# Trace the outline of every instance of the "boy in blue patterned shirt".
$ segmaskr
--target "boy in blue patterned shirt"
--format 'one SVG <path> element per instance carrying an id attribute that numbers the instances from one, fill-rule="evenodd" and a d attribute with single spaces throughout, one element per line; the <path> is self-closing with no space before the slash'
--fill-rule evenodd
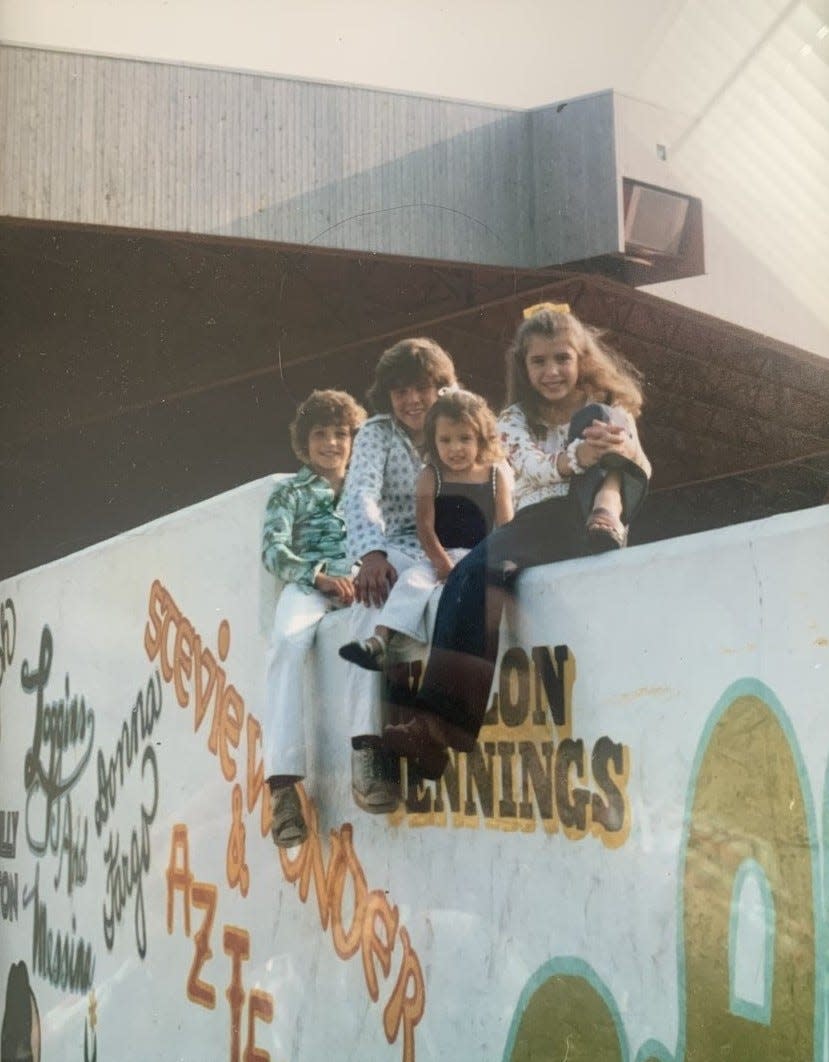
<path id="1" fill-rule="evenodd" d="M 271 794 L 272 836 L 276 846 L 289 847 L 302 843 L 308 834 L 295 784 L 307 773 L 302 697 L 306 656 L 314 641 L 320 619 L 332 609 L 349 605 L 355 600 L 351 568 L 346 552 L 345 521 L 341 504 L 341 493 L 354 436 L 367 414 L 346 392 L 331 390 L 314 391 L 298 408 L 290 429 L 292 447 L 303 465 L 300 471 L 278 483 L 267 502 L 262 544 L 262 559 L 265 567 L 284 583 L 275 612 L 266 687 L 266 702 L 263 722 L 265 771 Z"/>

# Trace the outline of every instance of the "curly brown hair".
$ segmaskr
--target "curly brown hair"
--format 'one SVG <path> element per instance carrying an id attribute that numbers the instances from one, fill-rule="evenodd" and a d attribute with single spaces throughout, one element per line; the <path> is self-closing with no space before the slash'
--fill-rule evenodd
<path id="1" fill-rule="evenodd" d="M 365 395 L 375 413 L 392 413 L 390 391 L 395 388 L 409 386 L 427 377 L 438 388 L 452 386 L 457 383 L 453 360 L 435 341 L 427 338 L 413 338 L 401 340 L 382 354 L 375 369 L 374 382 Z"/>
<path id="2" fill-rule="evenodd" d="M 455 422 L 466 421 L 471 425 L 478 439 L 478 461 L 485 463 L 496 463 L 504 459 L 495 416 L 484 398 L 467 390 L 457 389 L 441 394 L 429 410 L 424 423 L 424 450 L 427 463 L 440 464 L 436 442 L 436 427 L 438 417 L 443 416 Z"/>
<path id="3" fill-rule="evenodd" d="M 528 380 L 526 358 L 529 342 L 534 337 L 554 339 L 567 338 L 576 352 L 578 360 L 578 378 L 575 391 L 585 404 L 595 401 L 621 405 L 636 419 L 641 412 L 643 401 L 641 372 L 625 358 L 605 343 L 599 330 L 584 324 L 571 313 L 541 310 L 523 321 L 517 330 L 515 337 L 507 352 L 507 381 L 508 403 L 520 403 L 532 425 L 542 426 L 542 403 Z"/>
<path id="4" fill-rule="evenodd" d="M 308 441 L 313 428 L 319 426 L 340 425 L 348 427 L 351 432 L 352 439 L 367 416 L 365 409 L 347 392 L 331 389 L 313 391 L 298 407 L 294 418 L 289 427 L 292 449 L 299 460 L 305 462 L 308 458 Z"/>

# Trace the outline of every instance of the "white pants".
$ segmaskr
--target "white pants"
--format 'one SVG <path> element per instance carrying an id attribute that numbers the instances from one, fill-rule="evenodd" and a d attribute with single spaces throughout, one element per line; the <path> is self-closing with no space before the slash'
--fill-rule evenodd
<path id="1" fill-rule="evenodd" d="M 267 671 L 265 711 L 263 720 L 264 768 L 266 779 L 272 775 L 293 775 L 304 777 L 306 773 L 306 746 L 304 722 L 304 698 L 313 691 L 313 676 L 309 674 L 306 684 L 306 665 L 309 652 L 314 642 L 320 620 L 329 612 L 338 607 L 336 601 L 315 590 L 305 594 L 295 583 L 288 583 L 283 588 L 276 606 L 271 638 L 271 649 Z"/>
<path id="2" fill-rule="evenodd" d="M 428 560 L 412 564 L 401 574 L 379 616 L 378 622 L 423 644 L 429 642 L 429 632 L 427 628 L 427 611 L 433 592 L 443 585 L 437 579 L 434 568 Z M 469 553 L 469 549 L 463 548 L 447 549 L 448 556 L 456 563 Z"/>
<path id="3" fill-rule="evenodd" d="M 347 671 L 343 689 L 346 708 L 351 712 L 351 736 L 381 735 L 384 723 L 382 708 L 382 674 L 365 669 L 353 664 L 346 664 Z M 376 626 L 385 622 L 383 615 L 384 608 L 355 604 L 350 608 L 349 623 L 349 640 L 364 640 L 373 635 Z M 399 576 L 419 561 L 391 547 L 387 550 L 387 559 L 397 571 Z"/>

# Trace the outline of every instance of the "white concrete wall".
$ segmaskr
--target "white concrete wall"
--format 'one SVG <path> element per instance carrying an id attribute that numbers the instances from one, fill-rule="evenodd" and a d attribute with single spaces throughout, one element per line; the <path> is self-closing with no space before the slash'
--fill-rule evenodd
<path id="1" fill-rule="evenodd" d="M 465 756 L 453 761 L 448 784 L 409 792 L 407 807 L 391 817 L 369 818 L 350 802 L 347 705 L 341 703 L 343 619 L 327 619 L 316 654 L 318 691 L 304 691 L 314 752 L 307 788 L 319 826 L 317 835 L 281 861 L 262 826 L 256 783 L 267 637 L 276 588 L 257 560 L 260 522 L 270 480 L 264 480 L 2 584 L 0 714 L 0 984 L 7 984 L 12 963 L 24 961 L 39 1014 L 44 1058 L 274 1059 L 526 1058 L 533 1044 L 590 1059 L 712 1059 L 728 1042 L 738 1058 L 824 1058 L 826 834 L 829 692 L 829 507 L 528 572 L 504 637 L 500 712 L 481 730 L 476 774 Z M 567 647 L 565 721 L 554 727 L 528 659 L 537 647 Z M 150 686 L 158 708 L 121 773 L 108 767 L 137 700 Z M 154 616 L 175 611 L 181 611 L 166 640 L 171 672 L 153 648 Z M 723 753 L 716 736 L 745 709 L 756 712 Z M 547 762 L 551 787 L 534 793 L 522 765 Z M 776 918 L 770 946 L 755 926 L 764 896 Z M 759 809 L 775 829 L 762 837 L 740 816 Z M 759 865 L 757 887 L 739 892 L 734 883 Z M 793 1054 L 775 1054 L 775 1036 L 785 1036 Z M 716 916 L 734 932 L 706 934 Z M 450 808 L 452 778 L 459 778 L 459 807 Z M 327 887 L 309 871 L 329 867 Z"/>

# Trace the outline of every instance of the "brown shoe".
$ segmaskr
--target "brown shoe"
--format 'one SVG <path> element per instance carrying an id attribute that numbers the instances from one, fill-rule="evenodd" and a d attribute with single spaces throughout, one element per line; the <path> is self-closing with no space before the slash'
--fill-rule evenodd
<path id="1" fill-rule="evenodd" d="M 387 764 L 389 758 L 381 748 L 364 747 L 351 752 L 352 786 L 352 795 L 355 802 L 362 810 L 372 814 L 384 814 L 394 812 L 400 803 L 400 786 L 390 775 L 390 767 L 396 767 L 396 764 Z"/>
<path id="2" fill-rule="evenodd" d="M 419 713 L 406 723 L 397 723 L 386 726 L 383 732 L 383 746 L 400 756 L 405 756 L 425 778 L 429 778 L 433 781 L 442 776 L 449 762 L 447 743 L 442 732 L 442 721 L 435 716 Z"/>
<path id="3" fill-rule="evenodd" d="M 271 835 L 274 842 L 279 848 L 291 848 L 301 844 L 307 839 L 308 832 L 296 786 L 292 784 L 275 789 L 271 793 Z"/>

